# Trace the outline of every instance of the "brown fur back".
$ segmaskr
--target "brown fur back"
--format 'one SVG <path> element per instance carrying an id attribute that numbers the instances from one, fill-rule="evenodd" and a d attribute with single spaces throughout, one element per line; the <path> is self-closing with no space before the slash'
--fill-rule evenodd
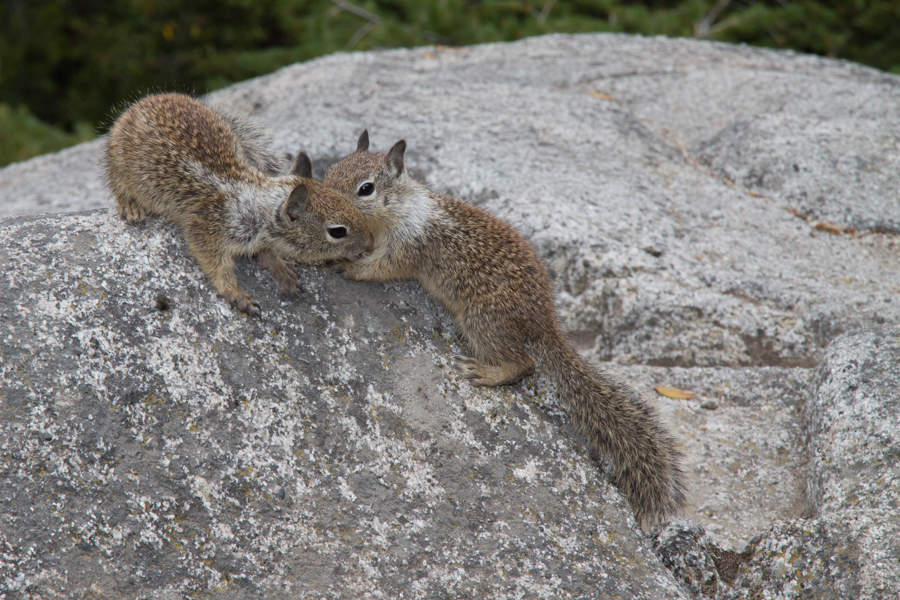
<path id="1" fill-rule="evenodd" d="M 130 107 L 113 125 L 106 144 L 105 163 L 108 184 L 114 195 L 120 216 L 132 224 L 153 216 L 162 216 L 180 227 L 195 258 L 221 295 L 244 312 L 255 313 L 260 309 L 254 300 L 237 285 L 233 260 L 239 256 L 255 256 L 271 271 L 283 293 L 297 293 L 297 275 L 289 268 L 285 261 L 309 262 L 358 256 L 372 248 L 373 237 L 359 211 L 338 193 L 311 178 L 312 166 L 305 154 L 299 154 L 289 176 L 272 176 L 277 162 L 263 145 L 265 137 L 257 126 L 235 114 L 216 111 L 199 100 L 180 94 L 158 94 L 145 97 Z"/>
<path id="2" fill-rule="evenodd" d="M 242 160 L 241 142 L 229 124 L 205 104 L 193 98 L 179 94 L 162 94 L 143 98 L 131 106 L 114 125 L 109 134 L 106 155 L 107 177 L 110 187 L 121 203 L 134 203 L 134 211 L 145 216 L 160 215 L 184 225 L 182 212 L 194 212 L 204 205 L 223 204 L 227 200 L 210 174 L 223 180 L 245 181 L 259 186 L 264 175 Z"/>

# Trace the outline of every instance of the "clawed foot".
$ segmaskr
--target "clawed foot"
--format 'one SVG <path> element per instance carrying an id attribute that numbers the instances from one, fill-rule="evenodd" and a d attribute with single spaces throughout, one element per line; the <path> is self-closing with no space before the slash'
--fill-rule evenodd
<path id="1" fill-rule="evenodd" d="M 456 370 L 474 386 L 488 386 L 492 385 L 486 381 L 484 372 L 485 366 L 473 357 L 463 356 L 455 356 L 456 365 L 455 363 Z"/>
<path id="2" fill-rule="evenodd" d="M 277 281 L 280 294 L 290 296 L 297 296 L 303 293 L 304 291 L 302 287 L 299 283 L 295 273 L 293 278 L 277 278 Z"/>
<path id="3" fill-rule="evenodd" d="M 333 271 L 345 280 L 356 281 L 360 281 L 353 275 L 353 265 L 351 261 L 345 260 L 338 260 L 331 263 Z"/>
<path id="4" fill-rule="evenodd" d="M 298 281 L 298 274 L 292 269 L 282 260 L 271 256 L 267 254 L 263 254 L 257 257 L 257 262 L 260 267 L 269 271 L 276 280 L 279 289 L 279 293 L 290 296 L 302 294 L 303 290 Z"/>
<path id="5" fill-rule="evenodd" d="M 240 289 L 234 290 L 227 290 L 221 293 L 223 298 L 240 311 L 252 316 L 258 316 L 260 313 L 260 306 L 252 298 L 248 293 Z"/>
<path id="6" fill-rule="evenodd" d="M 529 366 L 526 361 L 520 364 L 514 363 L 509 363 L 504 366 L 497 366 L 487 365 L 472 357 L 464 356 L 456 356 L 456 370 L 474 386 L 484 386 L 489 387 L 512 384 L 517 382 L 534 370 L 533 363 Z"/>
<path id="7" fill-rule="evenodd" d="M 131 203 L 126 204 L 118 203 L 118 213 L 121 219 L 122 219 L 131 225 L 138 225 L 143 223 L 150 216 L 149 212 L 142 209 Z"/>

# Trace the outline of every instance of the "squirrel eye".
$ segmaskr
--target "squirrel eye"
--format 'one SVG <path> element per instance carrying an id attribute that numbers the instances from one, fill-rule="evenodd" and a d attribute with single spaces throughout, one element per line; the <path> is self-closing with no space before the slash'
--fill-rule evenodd
<path id="1" fill-rule="evenodd" d="M 357 194 L 360 196 L 369 196 L 373 194 L 375 190 L 374 184 L 370 182 L 366 182 L 359 187 Z"/>
<path id="2" fill-rule="evenodd" d="M 334 226 L 328 228 L 327 232 L 329 236 L 333 239 L 339 239 L 343 238 L 347 235 L 347 231 L 346 227 L 342 226 Z"/>

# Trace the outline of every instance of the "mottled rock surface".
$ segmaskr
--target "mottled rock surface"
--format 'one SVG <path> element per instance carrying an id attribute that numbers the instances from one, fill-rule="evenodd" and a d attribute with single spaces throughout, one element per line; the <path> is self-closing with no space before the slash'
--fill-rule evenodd
<path id="1" fill-rule="evenodd" d="M 753 539 L 740 554 L 728 553 L 711 540 L 699 526 L 688 523 L 672 523 L 655 540 L 658 555 L 695 598 L 746 600 L 758 598 L 861 599 L 897 598 L 900 587 L 900 391 L 900 326 L 851 332 L 834 341 L 816 372 L 804 403 L 803 418 L 809 446 L 808 518 L 778 522 Z"/>
<path id="2" fill-rule="evenodd" d="M 0 262 L 6 266 L 0 325 L 0 499 L 4 516 L 0 529 L 0 588 L 14 597 L 153 598 L 208 593 L 218 598 L 581 597 L 678 598 L 680 590 L 637 529 L 628 506 L 580 444 L 545 382 L 537 376 L 510 388 L 482 392 L 448 375 L 451 356 L 461 351 L 448 318 L 413 285 L 356 285 L 314 268 L 302 271 L 303 297 L 279 300 L 274 281 L 245 262 L 241 282 L 261 302 L 264 319 L 246 319 L 215 296 L 171 227 L 155 223 L 132 229 L 104 210 L 85 214 L 5 220 L 0 231 Z"/>
<path id="3" fill-rule="evenodd" d="M 838 513 L 852 508 L 862 510 L 888 510 L 900 515 L 900 327 L 886 327 L 881 329 L 863 331 L 841 337 L 832 344 L 817 374 L 814 392 L 804 406 L 804 416 L 810 441 L 809 504 L 816 514 Z"/>
<path id="4" fill-rule="evenodd" d="M 727 592 L 739 574 L 741 566 L 749 560 L 749 553 L 739 554 L 733 551 L 721 549 L 706 533 L 700 526 L 687 522 L 676 521 L 663 528 L 657 535 L 654 541 L 654 546 L 656 553 L 666 566 L 694 598 L 718 598 L 722 594 Z"/>
<path id="5" fill-rule="evenodd" d="M 686 524 L 658 539 L 664 548 L 694 548 L 691 560 L 668 552 L 666 565 L 709 565 L 697 552 L 752 550 L 748 563 L 782 579 L 739 575 L 732 589 L 717 578 L 717 593 L 796 597 L 795 575 L 828 582 L 834 565 L 817 561 L 843 535 L 850 566 L 892 556 L 897 524 L 874 516 L 891 509 L 875 497 L 895 492 L 898 479 L 858 479 L 866 464 L 889 465 L 895 439 L 883 429 L 896 409 L 888 404 L 868 426 L 839 416 L 860 407 L 830 389 L 831 341 L 861 327 L 873 332 L 900 322 L 900 192 L 900 78 L 849 63 L 740 46 L 614 35 L 554 36 L 455 50 L 431 48 L 329 56 L 216 92 L 212 101 L 250 112 L 272 129 L 279 153 L 309 152 L 318 170 L 354 148 L 359 131 L 368 126 L 374 150 L 406 137 L 413 173 L 512 222 L 529 235 L 555 274 L 560 314 L 578 347 L 656 402 L 685 451 L 690 493 Z M 308 295 L 293 301 L 280 300 L 267 276 L 244 263 L 242 275 L 269 314 L 264 322 L 243 321 L 216 299 L 170 229 L 157 223 L 129 230 L 103 212 L 60 219 L 6 221 L 0 249 L 4 254 L 2 327 L 3 387 L 0 404 L 9 440 L 2 467 L 24 481 L 8 502 L 35 502 L 36 517 L 20 507 L 1 554 L 4 580 L 49 589 L 84 569 L 102 594 L 125 597 L 204 589 L 228 597 L 264 588 L 275 597 L 393 595 L 475 594 L 485 597 L 594 597 L 614 588 L 601 575 L 618 579 L 620 597 L 671 596 L 673 581 L 628 520 L 628 507 L 585 454 L 540 375 L 510 389 L 481 393 L 446 375 L 455 346 L 453 324 L 413 285 L 350 285 L 314 269 L 303 270 Z M 100 141 L 0 169 L 0 214 L 19 215 L 107 206 L 96 165 Z M 499 497 L 540 512 L 530 525 L 478 529 L 501 510 Z M 654 384 L 690 389 L 698 397 L 679 401 L 656 396 Z M 120 578 L 96 567 L 118 557 L 132 571 Z M 884 593 L 856 581 L 872 598 L 897 596 L 893 574 Z M 872 374 L 892 358 L 873 349 Z M 126 440 L 104 459 L 112 432 Z M 350 564 L 337 558 L 350 547 L 360 550 Z M 427 516 L 409 521 L 412 506 Z"/>
<path id="6" fill-rule="evenodd" d="M 778 580 L 785 594 L 798 590 L 797 598 L 896 598 L 900 592 L 900 326 L 855 331 L 833 342 L 815 376 L 815 385 L 803 411 L 809 443 L 808 501 L 814 520 L 777 525 L 747 547 L 753 554 L 750 571 L 731 598 L 754 598 Z"/>
<path id="7" fill-rule="evenodd" d="M 838 514 L 831 514 L 805 521 L 797 520 L 779 523 L 750 543 L 743 553 L 751 556 L 740 569 L 733 587 L 719 597 L 728 600 L 748 600 L 760 598 L 785 598 L 833 600 L 855 599 L 862 600 L 892 600 L 900 595 L 900 528 L 895 511 L 857 513 L 850 508 Z"/>

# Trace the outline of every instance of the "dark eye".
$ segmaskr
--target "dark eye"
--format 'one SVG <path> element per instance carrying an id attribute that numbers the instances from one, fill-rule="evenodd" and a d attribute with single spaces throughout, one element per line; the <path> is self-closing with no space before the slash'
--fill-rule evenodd
<path id="1" fill-rule="evenodd" d="M 358 192 L 358 196 L 369 196 L 373 194 L 375 190 L 374 184 L 370 182 L 366 182 L 359 187 Z"/>
<path id="2" fill-rule="evenodd" d="M 347 235 L 347 231 L 346 227 L 342 226 L 336 226 L 328 228 L 327 232 L 329 236 L 335 239 L 339 239 L 343 238 Z"/>

